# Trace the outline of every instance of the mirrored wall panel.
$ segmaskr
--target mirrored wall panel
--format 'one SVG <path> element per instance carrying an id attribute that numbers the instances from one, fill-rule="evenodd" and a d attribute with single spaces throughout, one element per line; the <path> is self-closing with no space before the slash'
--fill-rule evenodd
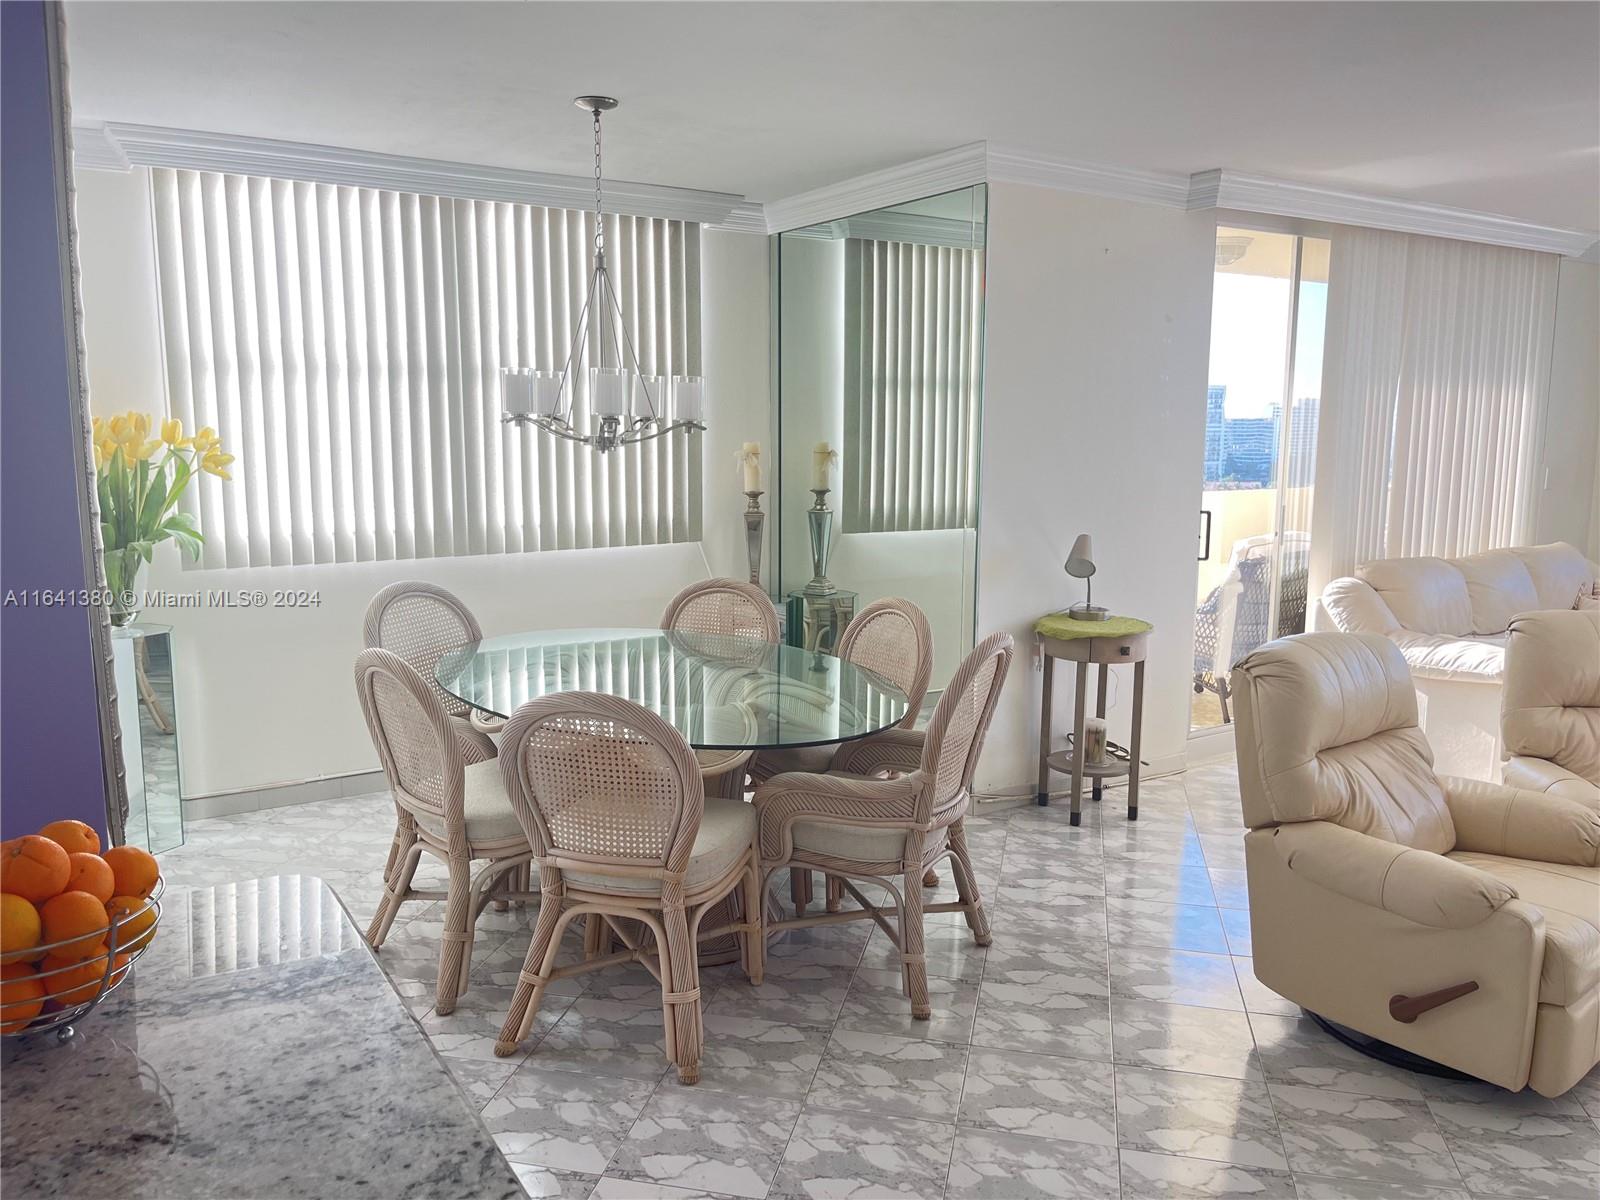
<path id="1" fill-rule="evenodd" d="M 980 418 L 982 404 L 986 189 L 980 185 L 778 235 L 777 257 L 779 442 L 773 500 L 779 591 L 790 642 L 829 650 L 853 613 L 880 596 L 902 596 L 924 609 L 934 632 L 933 689 L 940 688 L 973 643 Z"/>

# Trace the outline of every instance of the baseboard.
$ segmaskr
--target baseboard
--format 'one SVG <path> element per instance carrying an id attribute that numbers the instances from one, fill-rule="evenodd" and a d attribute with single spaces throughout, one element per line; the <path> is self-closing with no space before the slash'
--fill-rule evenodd
<path id="1" fill-rule="evenodd" d="M 183 816 L 186 821 L 234 815 L 327 800 L 363 795 L 384 790 L 387 785 L 381 769 L 299 782 L 285 783 L 183 798 Z"/>

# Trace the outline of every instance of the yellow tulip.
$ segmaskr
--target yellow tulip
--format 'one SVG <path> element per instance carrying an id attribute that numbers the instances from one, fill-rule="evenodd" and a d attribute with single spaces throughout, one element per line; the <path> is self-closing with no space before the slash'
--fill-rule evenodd
<path id="1" fill-rule="evenodd" d="M 93 445 L 92 449 L 94 466 L 97 471 L 103 470 L 105 465 L 106 455 L 102 443 L 97 441 Z"/>
<path id="2" fill-rule="evenodd" d="M 130 413 L 130 424 L 138 431 L 138 435 L 141 440 L 146 439 L 151 431 L 152 419 L 149 413 Z"/>
<path id="3" fill-rule="evenodd" d="M 163 445 L 159 439 L 153 439 L 146 442 L 130 444 L 125 447 L 125 452 L 132 461 L 143 461 L 151 457 Z"/>
<path id="4" fill-rule="evenodd" d="M 109 425 L 110 434 L 112 438 L 121 441 L 125 439 L 129 430 L 129 421 L 126 415 L 119 414 L 111 418 Z"/>
<path id="5" fill-rule="evenodd" d="M 192 443 L 195 449 L 203 455 L 215 450 L 220 445 L 220 439 L 212 427 L 206 426 L 193 436 Z"/>
<path id="6" fill-rule="evenodd" d="M 175 448 L 182 448 L 187 446 L 191 440 L 183 437 L 182 423 L 180 419 L 175 418 L 163 420 L 160 431 L 161 439 L 166 444 Z"/>
<path id="7" fill-rule="evenodd" d="M 104 434 L 104 422 L 101 417 L 96 416 L 92 418 L 92 439 L 97 442 L 101 440 Z"/>

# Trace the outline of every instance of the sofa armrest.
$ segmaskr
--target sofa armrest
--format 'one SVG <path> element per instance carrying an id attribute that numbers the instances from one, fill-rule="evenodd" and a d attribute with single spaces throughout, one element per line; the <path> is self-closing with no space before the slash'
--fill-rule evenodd
<path id="1" fill-rule="evenodd" d="M 1413 849 L 1321 820 L 1280 825 L 1273 830 L 1274 844 L 1290 872 L 1352 900 L 1426 926 L 1451 929 L 1467 928 L 1481 923 L 1517 895 L 1515 889 L 1486 872 L 1435 853 Z"/>
<path id="2" fill-rule="evenodd" d="M 1535 861 L 1583 866 L 1600 866 L 1600 812 L 1568 797 L 1482 781 L 1443 775 L 1439 778 L 1456 832 L 1456 848 Z"/>
<path id="3" fill-rule="evenodd" d="M 1366 632 L 1387 635 L 1398 631 L 1402 628 L 1395 615 L 1377 591 L 1364 581 L 1353 577 L 1343 577 L 1330 582 L 1322 591 L 1321 602 L 1324 610 L 1338 631 L 1349 633 Z"/>
<path id="4" fill-rule="evenodd" d="M 1507 760 L 1503 769 L 1503 781 L 1506 785 L 1525 790 L 1566 797 L 1593 805 L 1600 804 L 1600 787 L 1584 778 L 1549 760 L 1530 756 L 1514 755 Z"/>

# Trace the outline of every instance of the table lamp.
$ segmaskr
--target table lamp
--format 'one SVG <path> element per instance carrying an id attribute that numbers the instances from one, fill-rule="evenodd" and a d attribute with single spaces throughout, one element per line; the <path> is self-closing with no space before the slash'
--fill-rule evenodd
<path id="1" fill-rule="evenodd" d="M 1068 615 L 1074 619 L 1088 621 L 1104 621 L 1110 615 L 1105 607 L 1092 605 L 1092 577 L 1096 571 L 1093 555 L 1092 539 L 1088 533 L 1077 536 L 1064 566 L 1067 575 L 1086 580 L 1086 597 L 1084 603 L 1069 608 Z"/>

